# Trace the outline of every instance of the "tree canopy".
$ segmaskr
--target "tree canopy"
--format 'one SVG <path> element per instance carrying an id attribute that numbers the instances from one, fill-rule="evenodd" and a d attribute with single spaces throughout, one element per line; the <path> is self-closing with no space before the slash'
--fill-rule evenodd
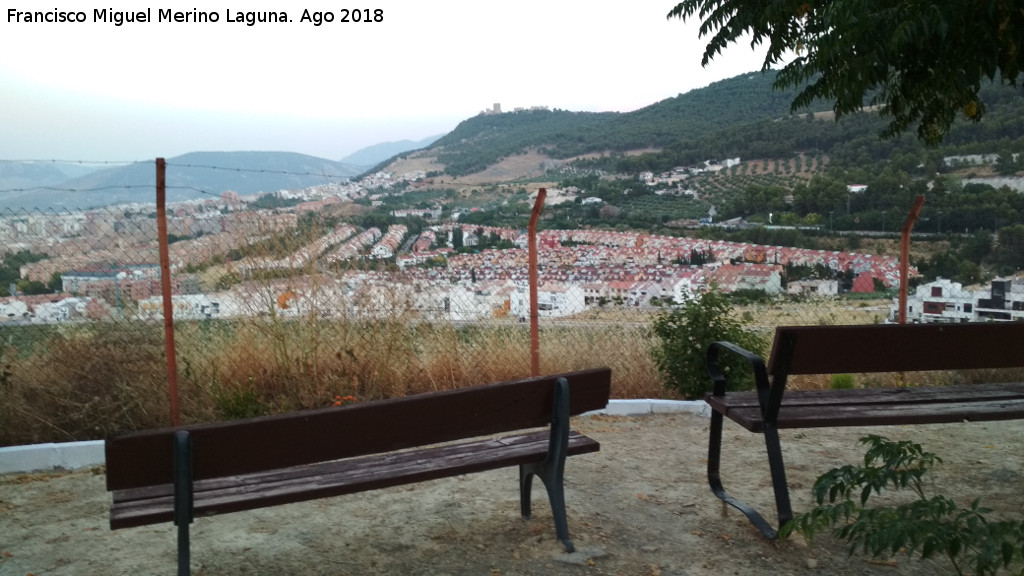
<path id="1" fill-rule="evenodd" d="M 979 122 L 986 110 L 978 94 L 984 79 L 1017 86 L 1024 46 L 1024 13 L 1018 0 L 780 0 L 683 0 L 670 11 L 667 18 L 700 19 L 700 37 L 709 37 L 701 63 L 705 66 L 727 46 L 749 36 L 752 47 L 768 44 L 762 71 L 781 67 L 775 81 L 776 89 L 801 88 L 791 104 L 794 112 L 820 100 L 832 103 L 837 118 L 869 106 L 878 106 L 881 115 L 889 119 L 882 136 L 894 136 L 917 124 L 917 136 L 930 145 L 943 140 L 958 114 Z"/>

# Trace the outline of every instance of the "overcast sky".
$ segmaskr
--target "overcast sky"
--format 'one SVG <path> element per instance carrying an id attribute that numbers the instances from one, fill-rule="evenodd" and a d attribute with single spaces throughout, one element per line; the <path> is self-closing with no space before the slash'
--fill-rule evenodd
<path id="1" fill-rule="evenodd" d="M 746 44 L 732 47 L 705 69 L 700 64 L 704 42 L 697 38 L 698 23 L 665 19 L 674 0 L 637 0 L 631 3 L 560 0 L 501 2 L 438 0 L 369 0 L 351 5 L 382 11 L 383 22 L 341 23 L 340 2 L 315 0 L 229 2 L 135 0 L 121 3 L 102 0 L 11 0 L 0 17 L 0 159 L 40 159 L 117 161 L 172 157 L 191 151 L 266 150 L 292 151 L 336 160 L 375 143 L 440 135 L 497 102 L 504 108 L 540 106 L 576 111 L 630 111 L 760 67 L 763 50 L 755 52 Z M 86 23 L 19 23 L 10 11 L 55 11 L 83 11 Z M 120 25 L 94 21 L 94 10 L 144 10 L 148 7 L 153 21 Z M 217 23 L 157 22 L 160 9 L 216 12 Z M 238 11 L 286 11 L 292 22 L 246 25 Z M 335 20 L 318 26 L 300 22 L 304 10 L 331 12 Z"/>

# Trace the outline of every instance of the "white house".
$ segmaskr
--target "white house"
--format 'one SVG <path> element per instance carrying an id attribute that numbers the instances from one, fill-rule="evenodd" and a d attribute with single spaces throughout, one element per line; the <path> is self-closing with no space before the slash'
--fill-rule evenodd
<path id="1" fill-rule="evenodd" d="M 567 284 L 551 283 L 538 287 L 538 316 L 543 317 L 563 317 L 579 313 L 585 309 L 584 292 L 580 286 Z M 528 286 L 518 286 L 510 296 L 510 314 L 522 318 L 530 316 L 530 294 Z"/>
<path id="2" fill-rule="evenodd" d="M 0 302 L 0 321 L 7 319 L 21 318 L 28 317 L 29 313 L 28 307 L 26 303 L 19 300 L 10 300 L 8 301 Z"/>
<path id="3" fill-rule="evenodd" d="M 458 285 L 452 286 L 429 286 L 420 291 L 414 293 L 412 298 L 414 310 L 423 317 L 432 320 L 459 322 L 474 321 L 482 319 L 491 314 L 491 308 L 487 299 L 476 295 L 469 286 Z"/>
<path id="4" fill-rule="evenodd" d="M 914 323 L 955 322 L 968 322 L 975 318 L 975 306 L 977 295 L 963 288 L 962 284 L 938 277 L 935 281 L 917 286 L 914 294 L 907 296 L 907 321 Z M 891 308 L 891 319 L 896 320 L 898 316 L 898 299 L 894 299 L 894 304 Z"/>
<path id="5" fill-rule="evenodd" d="M 187 320 L 207 319 L 221 317 L 221 306 L 220 302 L 202 294 L 188 294 L 186 295 L 172 295 L 171 299 L 172 305 L 172 314 L 175 319 Z M 148 319 L 164 319 L 163 296 L 156 296 L 138 301 L 138 317 Z"/>
<path id="6" fill-rule="evenodd" d="M 815 280 L 810 280 L 792 281 L 787 284 L 787 293 L 792 294 L 811 294 L 828 297 L 837 296 L 839 292 L 838 288 L 839 284 L 837 280 L 830 280 L 819 279 Z"/>
<path id="7" fill-rule="evenodd" d="M 57 302 L 39 304 L 35 306 L 34 311 L 35 320 L 46 323 L 68 321 L 74 318 L 83 318 L 86 314 L 86 305 L 89 299 L 73 297 L 74 298 L 66 298 Z"/>
<path id="8" fill-rule="evenodd" d="M 685 271 L 679 276 L 672 280 L 672 298 L 676 303 L 681 304 L 693 298 L 695 294 L 702 290 L 705 285 L 705 280 L 704 271 L 700 268 L 694 268 Z"/>

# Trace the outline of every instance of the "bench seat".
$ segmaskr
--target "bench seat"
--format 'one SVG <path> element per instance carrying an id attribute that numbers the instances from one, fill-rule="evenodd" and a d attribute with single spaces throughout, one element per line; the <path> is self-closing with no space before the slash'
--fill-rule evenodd
<path id="1" fill-rule="evenodd" d="M 837 390 L 787 390 L 779 409 L 777 427 L 781 429 L 821 427 L 948 423 L 955 422 L 1024 419 L 1024 386 L 1012 383 L 992 383 L 933 387 L 889 388 Z M 739 392 L 723 396 L 708 396 L 707 400 L 712 409 L 752 432 L 763 432 L 764 422 L 760 403 L 756 392 Z"/>
<path id="2" fill-rule="evenodd" d="M 194 483 L 194 516 L 199 517 L 254 509 L 286 503 L 303 501 L 543 461 L 548 454 L 550 435 L 547 431 L 384 454 L 360 457 L 243 475 L 200 480 Z M 113 529 L 174 521 L 174 490 L 172 484 L 114 491 L 109 523 Z M 598 442 L 575 431 L 570 431 L 567 456 L 597 452 L 600 447 Z"/>

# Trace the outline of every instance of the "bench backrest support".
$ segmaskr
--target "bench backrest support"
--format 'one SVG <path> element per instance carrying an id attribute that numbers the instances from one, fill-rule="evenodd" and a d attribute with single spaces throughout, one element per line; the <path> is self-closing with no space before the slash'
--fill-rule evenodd
<path id="1" fill-rule="evenodd" d="M 1024 366 L 1024 323 L 988 323 L 826 326 L 777 327 L 768 370 L 774 376 L 782 373 L 795 374 L 824 374 L 976 369 L 985 368 L 1011 368 Z"/>

